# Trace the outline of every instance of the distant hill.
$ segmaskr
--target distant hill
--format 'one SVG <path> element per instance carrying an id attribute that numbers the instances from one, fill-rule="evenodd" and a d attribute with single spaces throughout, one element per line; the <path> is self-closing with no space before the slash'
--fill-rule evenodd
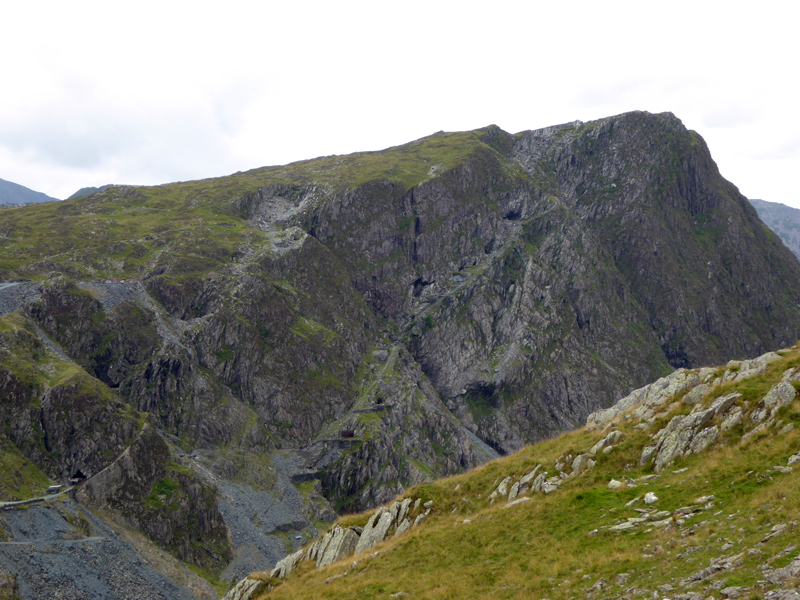
<path id="1" fill-rule="evenodd" d="M 59 201 L 59 199 L 51 197 L 43 193 L 35 191 L 21 185 L 6 180 L 0 179 L 0 204 L 19 204 L 38 203 L 55 201 Z"/>
<path id="2" fill-rule="evenodd" d="M 109 184 L 98 187 L 85 187 L 80 189 L 66 199 L 70 200 L 87 196 L 97 192 L 102 191 L 108 188 L 113 186 L 113 184 Z"/>
<path id="3" fill-rule="evenodd" d="M 800 210 L 778 203 L 755 199 L 751 199 L 750 202 L 756 210 L 761 219 L 773 232 L 777 234 L 788 248 L 800 259 Z"/>

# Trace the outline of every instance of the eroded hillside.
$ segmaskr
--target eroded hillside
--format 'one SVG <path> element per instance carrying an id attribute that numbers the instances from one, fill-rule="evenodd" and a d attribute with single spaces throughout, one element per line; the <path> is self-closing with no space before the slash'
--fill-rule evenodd
<path id="1" fill-rule="evenodd" d="M 493 126 L 472 132 L 439 134 L 385 151 L 328 157 L 213 179 L 151 187 L 112 187 L 67 202 L 0 210 L 0 395 L 2 459 L 16 475 L 2 483 L 3 500 L 30 498 L 48 482 L 83 481 L 75 498 L 122 526 L 139 532 L 209 576 L 232 580 L 296 551 L 340 512 L 376 507 L 421 482 L 459 473 L 581 424 L 588 415 L 678 367 L 714 364 L 791 345 L 800 337 L 800 266 L 734 187 L 720 176 L 702 139 L 670 114 L 630 113 L 589 123 L 574 123 L 511 135 Z"/>
<path id="2" fill-rule="evenodd" d="M 798 592 L 800 552 L 794 540 L 800 509 L 796 493 L 800 454 L 798 389 L 800 385 L 800 348 L 796 347 L 747 361 L 732 361 L 724 367 L 680 370 L 634 392 L 612 408 L 591 415 L 585 428 L 530 447 L 459 476 L 418 486 L 378 511 L 345 517 L 317 541 L 282 561 L 272 572 L 257 573 L 239 583 L 225 599 L 414 597 L 419 598 L 675 598 L 686 600 L 717 598 L 793 598 Z"/>

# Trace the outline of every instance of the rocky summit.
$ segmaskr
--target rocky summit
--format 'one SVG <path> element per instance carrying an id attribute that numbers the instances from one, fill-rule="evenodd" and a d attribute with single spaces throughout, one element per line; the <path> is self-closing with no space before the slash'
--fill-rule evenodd
<path id="1" fill-rule="evenodd" d="M 67 563 L 26 571 L 19 546 L 33 529 L 22 520 L 1 520 L 0 567 L 27 598 L 49 593 L 56 578 L 63 597 L 171 597 L 171 584 L 196 597 L 215 597 L 247 574 L 301 556 L 327 565 L 363 545 L 411 529 L 427 508 L 389 503 L 422 482 L 463 472 L 583 424 L 642 386 L 676 371 L 755 357 L 793 344 L 800 336 L 800 265 L 735 187 L 721 177 L 703 140 L 672 115 L 635 112 L 587 123 L 576 122 L 512 135 L 494 126 L 470 132 L 437 134 L 385 151 L 326 157 L 219 178 L 151 187 L 112 186 L 65 202 L 0 209 L 0 462 L 0 501 L 37 501 L 38 542 L 61 556 L 64 537 L 111 539 L 120 552 L 148 553 L 154 558 L 132 571 L 130 586 L 86 570 L 91 586 L 79 577 L 58 579 Z M 647 447 L 658 470 L 685 452 L 717 443 L 707 425 L 730 408 L 730 403 L 680 422 Z M 388 509 L 360 532 L 343 524 L 312 552 L 304 548 L 340 514 L 388 505 Z M 536 476 L 507 482 L 508 490 L 554 491 L 560 483 Z M 52 497 L 44 493 L 51 483 L 65 486 Z M 574 469 L 582 470 L 598 459 L 586 457 Z"/>

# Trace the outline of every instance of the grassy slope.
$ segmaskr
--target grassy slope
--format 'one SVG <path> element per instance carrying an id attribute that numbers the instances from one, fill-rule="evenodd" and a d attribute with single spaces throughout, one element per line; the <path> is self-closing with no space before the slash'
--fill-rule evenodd
<path id="1" fill-rule="evenodd" d="M 91 196 L 63 202 L 0 210 L 0 280 L 16 277 L 38 277 L 57 266 L 72 268 L 76 276 L 115 277 L 133 277 L 159 256 L 166 245 L 185 254 L 199 256 L 202 270 L 212 270 L 215 262 L 234 251 L 243 242 L 258 243 L 264 235 L 249 228 L 230 206 L 231 202 L 271 185 L 317 185 L 327 193 L 383 178 L 408 189 L 438 172 L 453 168 L 479 149 L 486 148 L 479 140 L 479 132 L 438 133 L 414 142 L 382 151 L 319 158 L 276 167 L 266 167 L 219 178 L 139 188 L 113 187 Z"/>
<path id="2" fill-rule="evenodd" d="M 262 598 L 377 598 L 404 591 L 414 598 L 569 598 L 582 595 L 601 578 L 609 585 L 598 597 L 620 597 L 633 587 L 651 592 L 666 584 L 677 588 L 673 593 L 691 591 L 720 597 L 707 585 L 752 586 L 763 577 L 759 567 L 795 540 L 789 531 L 759 546 L 774 524 L 787 524 L 791 531 L 800 517 L 799 474 L 771 470 L 800 449 L 800 408 L 797 401 L 780 412 L 776 428 L 743 442 L 741 428 L 730 431 L 709 452 L 680 459 L 654 479 L 616 492 L 608 489 L 610 479 L 637 478 L 652 474 L 653 466 L 640 467 L 638 459 L 647 440 L 673 416 L 690 410 L 679 403 L 647 430 L 633 429 L 634 422 L 623 422 L 619 427 L 626 437 L 609 455 L 599 454 L 595 468 L 567 481 L 552 495 L 534 495 L 532 501 L 504 510 L 502 502 L 490 507 L 487 498 L 500 479 L 510 474 L 518 478 L 540 463 L 553 474 L 553 464 L 564 455 L 585 452 L 605 434 L 583 430 L 559 436 L 456 477 L 418 486 L 404 495 L 434 501 L 435 512 L 424 526 L 374 549 L 379 555 L 352 557 L 318 571 L 306 563 L 284 583 Z M 676 515 L 670 528 L 640 526 L 629 532 L 613 532 L 606 528 L 646 507 L 641 500 L 629 508 L 624 505 L 652 490 L 659 498 L 654 508 L 671 512 L 690 505 L 700 496 L 715 495 L 714 505 L 679 524 Z M 800 365 L 800 347 L 794 347 L 761 378 L 716 387 L 703 403 L 735 389 L 751 409 L 788 367 Z M 679 586 L 680 580 L 709 566 L 710 559 L 745 552 L 739 569 L 722 572 L 685 590 Z M 786 565 L 799 551 L 794 549 L 769 563 L 772 568 Z M 343 517 L 342 524 L 364 524 L 369 514 Z M 778 427 L 793 423 L 794 430 L 778 434 Z M 327 578 L 347 572 L 346 576 L 324 583 Z M 630 574 L 618 586 L 618 574 Z M 748 597 L 761 597 L 758 588 Z M 720 547 L 729 542 L 733 545 L 724 551 Z M 746 418 L 747 430 L 755 425 Z"/>

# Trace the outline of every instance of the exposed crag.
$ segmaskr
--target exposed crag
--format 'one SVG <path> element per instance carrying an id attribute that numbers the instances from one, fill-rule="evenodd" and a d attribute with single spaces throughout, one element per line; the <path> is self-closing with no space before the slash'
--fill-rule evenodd
<path id="1" fill-rule="evenodd" d="M 794 343 L 800 335 L 800 265 L 733 186 L 721 177 L 703 140 L 672 115 L 635 112 L 588 123 L 577 122 L 512 135 L 492 126 L 471 132 L 438 134 L 379 152 L 327 157 L 206 180 L 153 187 L 112 186 L 70 201 L 0 210 L 0 418 L 0 459 L 19 476 L 0 484 L 4 499 L 36 497 L 47 482 L 86 481 L 76 498 L 120 525 L 139 531 L 180 559 L 235 580 L 259 565 L 293 553 L 339 512 L 377 507 L 423 481 L 459 473 L 581 424 L 588 416 L 671 371 L 758 355 Z M 661 465 L 681 445 L 667 432 L 652 452 Z M 696 417 L 702 432 L 717 412 Z"/>
<path id="2" fill-rule="evenodd" d="M 314 541 L 277 563 L 274 569 L 249 575 L 230 590 L 224 600 L 335 597 L 435 597 L 484 598 L 545 596 L 549 598 L 674 598 L 685 600 L 753 598 L 790 599 L 799 595 L 800 552 L 792 539 L 800 509 L 792 494 L 797 484 L 800 369 L 800 350 L 797 346 L 751 359 L 692 370 L 681 369 L 639 389 L 609 408 L 589 415 L 588 426 L 532 446 L 456 477 L 417 486 L 378 510 L 345 517 Z"/>

